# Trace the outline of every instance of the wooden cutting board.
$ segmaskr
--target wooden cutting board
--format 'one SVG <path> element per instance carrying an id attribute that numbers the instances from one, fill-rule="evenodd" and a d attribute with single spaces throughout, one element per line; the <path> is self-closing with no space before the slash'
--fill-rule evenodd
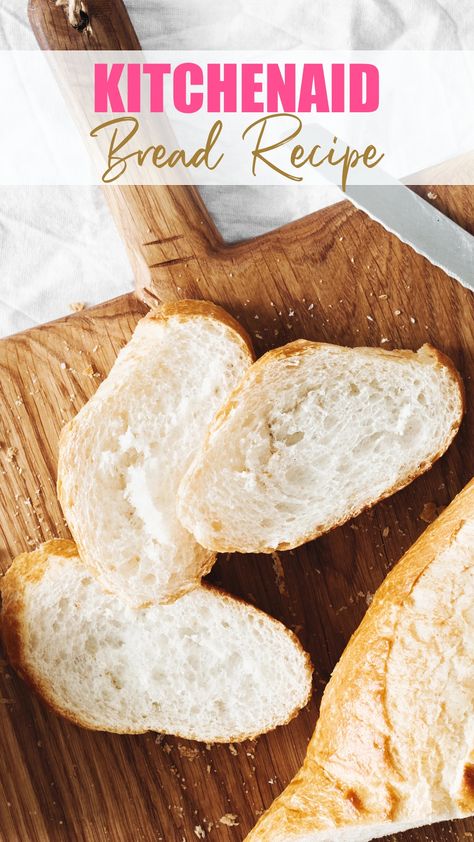
<path id="1" fill-rule="evenodd" d="M 425 527 L 434 509 L 446 505 L 474 473 L 474 431 L 472 414 L 469 410 L 455 444 L 427 475 L 351 523 L 298 550 L 273 556 L 221 556 L 210 578 L 231 592 L 242 596 L 294 628 L 316 663 L 312 703 L 290 725 L 242 745 L 213 747 L 155 735 L 124 737 L 84 731 L 50 714 L 3 662 L 0 678 L 0 839 L 4 842 L 132 842 L 192 842 L 197 839 L 239 842 L 300 766 L 317 716 L 321 694 L 339 655 L 364 614 L 370 598 L 391 567 Z M 417 348 L 428 340 L 451 356 L 464 375 L 469 408 L 472 404 L 474 365 L 474 296 L 347 203 L 338 204 L 248 243 L 230 247 L 221 242 L 195 190 L 115 187 L 107 193 L 127 242 L 140 287 L 149 301 L 190 296 L 210 298 L 228 308 L 252 334 L 258 352 L 301 336 L 344 344 L 395 347 Z M 51 537 L 69 535 L 55 493 L 58 432 L 96 389 L 147 307 L 137 296 L 130 295 L 0 341 L 0 564 L 5 571 L 14 556 Z M 93 36 L 72 31 L 61 11 L 42 0 L 35 0 L 30 12 L 41 45 L 128 47 L 135 37 L 122 6 L 98 6 Z M 474 189 L 431 187 L 432 202 L 473 233 Z M 474 833 L 473 820 L 399 835 L 410 842 L 451 842 Z"/>

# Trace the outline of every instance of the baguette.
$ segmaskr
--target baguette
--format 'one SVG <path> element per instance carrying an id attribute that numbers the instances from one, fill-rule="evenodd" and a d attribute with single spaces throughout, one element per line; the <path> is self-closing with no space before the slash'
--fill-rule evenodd
<path id="1" fill-rule="evenodd" d="M 59 444 L 58 495 L 67 521 L 83 561 L 100 578 L 104 585 L 135 605 L 173 600 L 197 585 L 215 561 L 214 553 L 200 546 L 178 520 L 176 514 L 176 493 L 179 482 L 201 442 L 209 422 L 252 362 L 253 354 L 250 340 L 238 323 L 219 307 L 207 302 L 181 301 L 163 306 L 139 322 L 129 343 L 119 354 L 108 376 L 90 400 L 62 431 Z"/>
<path id="2" fill-rule="evenodd" d="M 291 549 L 338 526 L 404 486 L 426 470 L 448 448 L 460 425 L 465 407 L 462 380 L 450 360 L 427 344 L 417 352 L 359 348 L 352 349 L 300 340 L 270 352 L 253 365 L 213 421 L 203 445 L 184 476 L 178 492 L 178 517 L 199 543 L 213 551 L 266 552 Z"/>
<path id="3" fill-rule="evenodd" d="M 364 620 L 348 644 L 325 691 L 316 728 L 302 769 L 247 837 L 247 842 L 362 842 L 435 822 L 474 814 L 474 656 L 472 646 L 474 630 L 474 479 L 403 557 L 378 590 Z"/>
<path id="4" fill-rule="evenodd" d="M 53 710 L 85 728 L 122 733 L 138 733 L 152 730 L 207 742 L 241 741 L 288 722 L 307 701 L 311 690 L 311 662 L 294 635 L 279 622 L 255 608 L 210 587 L 198 587 L 172 603 L 135 609 L 104 590 L 82 563 L 73 542 L 53 540 L 16 559 L 2 580 L 2 636 L 6 654 L 13 667 Z"/>

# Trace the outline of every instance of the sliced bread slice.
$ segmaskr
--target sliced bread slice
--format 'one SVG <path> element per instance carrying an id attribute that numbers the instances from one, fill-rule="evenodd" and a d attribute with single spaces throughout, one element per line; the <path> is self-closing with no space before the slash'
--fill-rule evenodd
<path id="1" fill-rule="evenodd" d="M 447 449 L 461 423 L 464 403 L 462 381 L 450 360 L 427 344 L 417 352 L 359 348 L 352 349 L 300 340 L 265 354 L 250 370 L 213 421 L 202 448 L 182 480 L 178 495 L 178 517 L 202 545 L 216 551 L 268 552 L 293 548 L 338 526 L 381 499 L 403 487 L 428 468 Z"/>
<path id="2" fill-rule="evenodd" d="M 311 688 L 311 663 L 295 636 L 277 621 L 257 609 L 210 587 L 198 587 L 170 604 L 135 609 L 108 593 L 83 565 L 72 542 L 53 540 L 41 546 L 37 551 L 21 555 L 14 562 L 2 581 L 2 635 L 7 657 L 18 672 L 54 710 L 83 727 L 122 733 L 136 733 L 153 730 L 208 742 L 237 741 L 252 737 L 289 721 L 308 700 Z"/>
<path id="3" fill-rule="evenodd" d="M 474 814 L 474 654 L 472 644 L 474 633 L 474 480 L 468 485 L 410 549 L 380 587 L 366 615 L 343 654 L 324 693 L 319 718 L 303 768 L 247 837 L 247 842 L 363 842 L 430 823 Z"/>
<path id="4" fill-rule="evenodd" d="M 129 343 L 119 354 L 108 376 L 94 395 L 62 432 L 59 445 L 58 494 L 66 519 L 84 562 L 99 575 L 103 583 L 135 605 L 172 600 L 196 585 L 214 563 L 214 554 L 198 545 L 191 534 L 179 522 L 176 515 L 176 496 L 178 485 L 194 454 L 201 444 L 208 424 L 251 363 L 253 356 L 250 340 L 238 323 L 219 307 L 207 302 L 181 300 L 152 312 L 139 322 Z"/>

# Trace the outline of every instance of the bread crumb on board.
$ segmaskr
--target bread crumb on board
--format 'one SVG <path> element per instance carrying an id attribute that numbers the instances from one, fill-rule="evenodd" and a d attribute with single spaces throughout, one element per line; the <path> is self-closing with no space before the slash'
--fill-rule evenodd
<path id="1" fill-rule="evenodd" d="M 283 565 L 280 557 L 277 551 L 271 552 L 273 571 L 274 569 L 275 579 L 276 585 L 281 596 L 285 596 L 288 597 L 288 592 L 286 587 L 285 574 Z"/>
<path id="2" fill-rule="evenodd" d="M 195 760 L 200 754 L 200 749 L 191 747 L 183 744 L 178 744 L 178 751 L 180 756 L 191 761 Z"/>
<path id="3" fill-rule="evenodd" d="M 239 825 L 238 817 L 236 814 L 228 813 L 222 816 L 219 820 L 219 823 L 225 826 L 231 827 L 235 827 Z"/>
<path id="4" fill-rule="evenodd" d="M 84 302 L 74 302 L 69 304 L 69 309 L 70 307 L 71 312 L 79 312 L 85 309 L 86 307 L 86 303 Z"/>
<path id="5" fill-rule="evenodd" d="M 18 449 L 14 447 L 11 446 L 7 448 L 6 457 L 7 455 L 7 460 L 9 463 L 13 463 L 18 453 Z"/>
<path id="6" fill-rule="evenodd" d="M 194 829 L 194 833 L 198 839 L 204 839 L 206 835 L 206 833 L 204 829 L 203 829 L 201 825 L 196 825 Z"/>

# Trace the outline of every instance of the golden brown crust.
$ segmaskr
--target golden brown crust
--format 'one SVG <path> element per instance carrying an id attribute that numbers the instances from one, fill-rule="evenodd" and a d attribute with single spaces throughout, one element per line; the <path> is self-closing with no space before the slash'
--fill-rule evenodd
<path id="1" fill-rule="evenodd" d="M 23 616 L 24 610 L 24 594 L 27 586 L 40 580 L 44 574 L 51 554 L 66 557 L 78 556 L 74 542 L 60 539 L 52 539 L 31 552 L 26 552 L 15 558 L 1 582 L 2 607 L 1 622 L 1 636 L 4 650 L 10 664 L 25 682 L 42 700 L 52 711 L 64 717 L 75 724 L 90 728 L 92 727 L 69 712 L 60 708 L 52 698 L 47 685 L 28 662 L 25 653 Z"/>
<path id="2" fill-rule="evenodd" d="M 144 318 L 144 320 L 165 320 L 172 317 L 178 317 L 183 321 L 196 316 L 202 316 L 208 318 L 212 318 L 220 322 L 239 335 L 247 349 L 252 359 L 255 360 L 255 354 L 250 336 L 240 323 L 223 308 L 221 306 L 205 300 L 183 299 L 178 301 L 165 303 L 156 308 L 153 308 Z"/>
<path id="3" fill-rule="evenodd" d="M 470 763 L 465 765 L 463 773 L 461 789 L 459 797 L 459 805 L 462 811 L 468 813 L 472 813 L 474 810 L 474 764 Z"/>
<path id="4" fill-rule="evenodd" d="M 65 718 L 74 724 L 89 730 L 96 730 L 124 734 L 139 734 L 147 731 L 127 730 L 98 726 L 93 722 L 83 719 L 57 703 L 50 689 L 28 660 L 25 649 L 24 633 L 25 627 L 23 618 L 25 589 L 28 585 L 39 581 L 45 573 L 51 555 L 68 558 L 79 557 L 77 548 L 73 541 L 56 539 L 52 539 L 31 552 L 26 552 L 15 558 L 1 582 L 2 605 L 1 628 L 1 636 L 6 656 L 11 665 L 19 675 L 53 712 Z M 262 612 L 266 618 L 281 630 L 295 643 L 305 659 L 305 670 L 308 680 L 308 690 L 304 703 L 291 711 L 283 725 L 291 721 L 308 702 L 311 695 L 312 664 L 310 657 L 305 651 L 296 635 L 274 618 Z M 223 601 L 233 604 L 249 605 L 243 599 L 229 595 L 217 587 L 205 584 L 203 588 L 212 593 L 219 594 Z M 236 735 L 215 742 L 239 742 L 256 737 L 265 732 L 259 732 Z M 174 736 L 201 741 L 201 736 L 175 732 Z M 277 725 L 270 723 L 267 730 L 271 730 Z M 261 611 L 252 605 L 252 610 Z"/>
<path id="5" fill-rule="evenodd" d="M 250 337 L 240 323 L 221 307 L 209 301 L 184 299 L 179 301 L 165 303 L 151 311 L 138 322 L 136 327 L 147 322 L 163 322 L 176 317 L 182 322 L 198 317 L 215 320 L 226 326 L 240 343 L 242 348 L 248 355 L 250 363 L 255 360 L 255 354 Z M 69 471 L 73 458 L 71 454 L 77 436 L 81 431 L 80 421 L 77 415 L 62 428 L 59 438 L 59 454 L 57 478 L 57 496 L 67 521 L 72 520 L 69 516 L 73 502 L 66 493 L 62 477 Z M 105 588 L 108 574 L 89 558 L 89 553 L 85 551 L 89 543 L 86 539 L 87 529 L 83 523 L 69 522 L 69 526 L 80 556 L 92 574 L 100 576 Z M 200 566 L 196 566 L 195 577 L 179 587 L 173 594 L 163 596 L 160 601 L 164 604 L 173 602 L 198 585 L 203 577 L 209 573 L 215 562 L 216 554 L 212 552 L 202 559 Z M 141 607 L 145 607 L 151 603 L 143 603 Z"/>
<path id="6" fill-rule="evenodd" d="M 435 358 L 440 366 L 447 369 L 459 392 L 461 406 L 459 416 L 452 425 L 444 446 L 430 459 L 419 465 L 417 469 L 401 479 L 368 505 L 352 508 L 345 517 L 323 528 L 319 527 L 306 533 L 295 541 L 289 542 L 281 542 L 275 546 L 259 546 L 246 549 L 213 537 L 211 550 L 221 553 L 238 552 L 260 552 L 266 554 L 294 549 L 336 529 L 404 488 L 432 467 L 437 460 L 444 454 L 456 435 L 462 422 L 466 409 L 466 396 L 464 384 L 460 374 L 450 358 L 426 342 L 417 352 L 406 350 L 387 350 L 379 348 L 363 347 L 356 349 L 371 356 L 379 356 L 391 358 L 412 359 L 418 353 L 422 352 Z M 231 393 L 227 401 L 217 413 L 206 434 L 201 452 L 206 451 L 210 437 L 222 426 L 232 411 L 238 404 L 239 398 L 247 383 L 250 375 L 254 384 L 259 382 L 261 371 L 270 362 L 312 352 L 316 349 L 330 347 L 337 347 L 340 352 L 355 350 L 344 346 L 335 346 L 328 343 L 299 339 L 286 345 L 269 351 L 256 361 L 240 383 Z"/>
<path id="7" fill-rule="evenodd" d="M 462 775 L 458 801 L 459 806 L 462 812 L 472 814 L 474 811 L 474 749 L 470 754 L 465 763 Z"/>
<path id="8" fill-rule="evenodd" d="M 474 517 L 474 480 L 472 480 L 435 522 L 431 524 L 390 573 L 378 590 L 361 624 L 350 640 L 323 695 L 319 719 L 302 768 L 287 788 L 263 816 L 245 842 L 272 842 L 295 839 L 307 833 L 316 833 L 326 828 L 335 829 L 357 824 L 377 824 L 393 821 L 398 803 L 393 784 L 399 781 L 400 771 L 393 760 L 390 746 L 391 726 L 386 706 L 386 666 L 397 624 L 399 614 L 418 581 L 437 556 L 450 546 L 465 521 Z M 473 811 L 474 777 L 468 760 L 461 793 L 458 802 L 460 810 L 468 813 Z M 349 787 L 340 781 L 349 777 L 353 778 L 354 785 Z"/>

